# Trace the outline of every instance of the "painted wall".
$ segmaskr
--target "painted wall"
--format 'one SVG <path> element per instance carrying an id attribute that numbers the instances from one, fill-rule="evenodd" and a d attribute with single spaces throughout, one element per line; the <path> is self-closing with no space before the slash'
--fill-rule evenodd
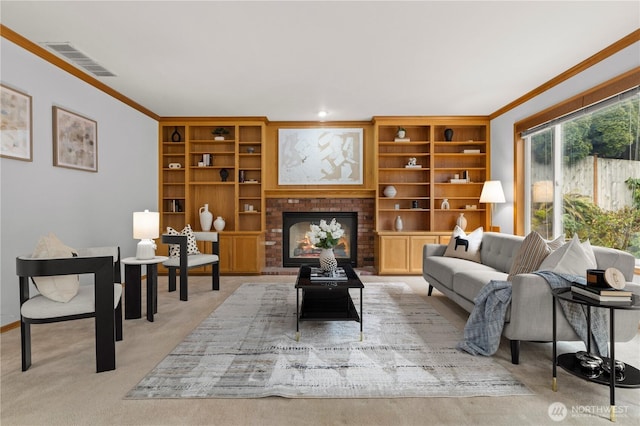
<path id="1" fill-rule="evenodd" d="M 45 61 L 5 39 L 1 39 L 1 82 L 32 96 L 33 138 L 33 163 L 4 158 L 0 159 L 0 194 L 1 321 L 3 325 L 19 320 L 19 303 L 18 280 L 15 274 L 15 257 L 32 252 L 40 236 L 53 232 L 70 247 L 84 247 L 104 245 L 120 245 L 123 257 L 134 256 L 136 242 L 132 237 L 132 212 L 146 209 L 157 210 L 158 189 L 157 122 Z M 98 173 L 53 167 L 52 130 L 52 106 L 59 106 L 94 120 L 98 122 Z"/>
<path id="2" fill-rule="evenodd" d="M 636 67 L 640 66 L 640 43 L 636 43 L 589 68 L 583 72 L 496 118 L 491 123 L 491 162 L 492 166 L 491 178 L 502 181 L 507 203 L 497 204 L 495 209 L 494 224 L 500 226 L 503 233 L 514 233 L 514 166 L 505 167 L 501 165 L 512 165 L 514 160 L 514 124 L 519 121 L 602 83 Z M 531 66 L 544 66 L 541 64 L 534 64 Z"/>

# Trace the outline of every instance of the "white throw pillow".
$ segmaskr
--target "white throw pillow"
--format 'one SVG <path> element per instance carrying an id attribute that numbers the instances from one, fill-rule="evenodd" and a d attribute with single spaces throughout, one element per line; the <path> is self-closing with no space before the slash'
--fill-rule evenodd
<path id="1" fill-rule="evenodd" d="M 480 263 L 481 261 L 480 250 L 483 234 L 483 228 L 479 227 L 468 235 L 458 226 L 456 226 L 453 231 L 451 239 L 443 256 L 460 258 Z"/>
<path id="2" fill-rule="evenodd" d="M 74 298 L 78 292 L 79 286 L 79 279 L 78 275 L 59 275 L 61 276 L 41 277 L 33 277 L 34 282 L 41 295 L 49 299 L 59 302 L 67 302 Z M 78 255 L 75 250 L 65 245 L 51 232 L 50 235 L 40 238 L 31 258 L 70 258 Z"/>
<path id="3" fill-rule="evenodd" d="M 167 234 L 172 235 L 187 235 L 187 255 L 196 254 L 201 254 L 197 246 L 196 240 L 190 224 L 187 224 L 180 233 L 171 227 L 167 227 Z M 179 257 L 180 253 L 180 246 L 177 244 L 171 244 L 169 250 L 170 257 Z"/>
<path id="4" fill-rule="evenodd" d="M 597 265 L 593 251 L 588 240 L 581 244 L 577 235 L 573 235 L 575 236 L 567 243 L 547 256 L 538 269 L 543 270 L 586 277 L 586 269 L 596 269 Z"/>

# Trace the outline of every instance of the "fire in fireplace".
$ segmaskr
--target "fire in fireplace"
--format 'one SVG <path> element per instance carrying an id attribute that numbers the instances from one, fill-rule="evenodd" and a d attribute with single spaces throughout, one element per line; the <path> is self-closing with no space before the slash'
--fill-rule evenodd
<path id="1" fill-rule="evenodd" d="M 353 267 L 357 267 L 357 231 L 358 227 L 357 212 L 283 212 L 283 267 L 300 266 L 304 264 L 318 264 L 320 249 L 314 247 L 310 242 L 306 234 L 310 229 L 311 224 L 318 224 L 322 218 L 329 223 L 334 217 L 342 227 L 344 234 L 334 251 L 338 264 L 349 264 Z"/>

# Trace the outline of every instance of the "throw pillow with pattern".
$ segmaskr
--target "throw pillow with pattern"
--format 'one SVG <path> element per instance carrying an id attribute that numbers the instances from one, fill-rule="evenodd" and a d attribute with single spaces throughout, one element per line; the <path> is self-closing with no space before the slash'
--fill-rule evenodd
<path id="1" fill-rule="evenodd" d="M 539 233 L 533 231 L 526 236 L 521 245 L 514 259 L 507 278 L 507 281 L 512 281 L 512 279 L 515 275 L 520 274 L 529 273 L 537 270 L 544 260 L 553 250 L 548 242 L 545 241 Z"/>
<path id="2" fill-rule="evenodd" d="M 171 227 L 167 227 L 167 234 L 172 235 L 182 235 L 187 236 L 187 255 L 196 254 L 201 254 L 198 248 L 195 237 L 195 236 L 189 223 L 179 232 Z M 169 253 L 170 257 L 180 257 L 180 246 L 176 244 L 172 244 L 169 248 Z"/>
<path id="3" fill-rule="evenodd" d="M 483 228 L 479 227 L 468 235 L 457 225 L 454 229 L 453 233 L 446 250 L 444 256 L 460 258 L 479 263 L 481 262 L 480 250 L 483 234 Z"/>

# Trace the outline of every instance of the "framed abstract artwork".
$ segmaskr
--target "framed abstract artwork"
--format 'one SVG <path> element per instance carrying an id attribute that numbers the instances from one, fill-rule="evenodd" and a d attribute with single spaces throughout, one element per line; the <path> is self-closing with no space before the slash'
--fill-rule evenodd
<path id="1" fill-rule="evenodd" d="M 0 135 L 0 156 L 25 161 L 33 161 L 32 133 L 32 97 L 16 90 L 0 84 L 0 104 L 1 112 Z"/>
<path id="2" fill-rule="evenodd" d="M 97 172 L 98 168 L 97 126 L 97 122 L 72 112 L 63 109 L 59 107 L 53 106 L 53 146 L 54 150 L 53 161 L 54 166 L 76 169 L 93 172 Z"/>
<path id="3" fill-rule="evenodd" d="M 278 138 L 278 185 L 363 185 L 363 128 L 324 128 L 286 129 L 279 129 Z"/>

